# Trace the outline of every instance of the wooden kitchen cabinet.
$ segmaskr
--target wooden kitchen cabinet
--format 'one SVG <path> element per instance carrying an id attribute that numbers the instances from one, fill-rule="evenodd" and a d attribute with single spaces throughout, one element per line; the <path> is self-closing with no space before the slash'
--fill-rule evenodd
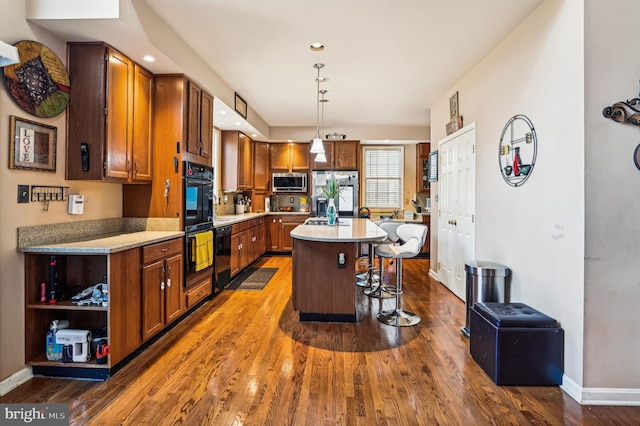
<path id="1" fill-rule="evenodd" d="M 209 144 L 203 144 L 201 153 L 189 152 L 188 148 L 190 135 L 197 131 L 198 126 L 192 125 L 199 120 L 190 120 L 189 111 L 193 112 L 194 107 L 189 107 L 189 100 L 195 97 L 189 92 L 195 85 L 183 74 L 155 75 L 153 114 L 153 155 L 154 163 L 151 185 L 137 185 L 129 184 L 123 185 L 123 217 L 154 217 L 179 219 L 179 229 L 184 229 L 182 165 L 184 160 L 192 161 L 200 164 L 211 165 L 211 158 L 202 156 L 209 152 Z M 210 113 L 204 113 L 208 107 L 201 107 L 200 116 L 200 123 L 207 121 Z M 200 99 L 211 97 L 204 91 L 200 91 Z M 202 125 L 202 131 L 209 129 L 210 125 Z M 165 197 L 166 185 L 168 189 Z"/>
<path id="2" fill-rule="evenodd" d="M 427 226 L 427 237 L 425 242 L 422 248 L 421 249 L 420 254 L 424 255 L 425 253 L 429 258 L 430 250 L 430 237 L 431 233 L 430 224 L 430 215 L 423 214 L 422 219 L 422 223 Z"/>
<path id="3" fill-rule="evenodd" d="M 222 143 L 221 147 L 222 153 L 221 171 L 222 179 L 222 190 L 232 191 L 243 190 L 249 190 L 253 188 L 253 141 L 248 137 L 242 133 L 237 131 L 222 131 Z"/>
<path id="4" fill-rule="evenodd" d="M 188 81 L 188 107 L 187 112 L 188 116 L 186 146 L 186 151 L 197 156 L 201 157 L 202 161 L 195 161 L 207 165 L 211 163 L 211 155 L 213 124 L 213 97 L 192 81 Z"/>
<path id="5" fill-rule="evenodd" d="M 291 252 L 293 249 L 293 239 L 290 235 L 291 230 L 304 222 L 309 217 L 306 215 L 268 215 L 268 234 L 267 245 L 268 251 L 279 252 Z"/>
<path id="6" fill-rule="evenodd" d="M 254 151 L 253 156 L 253 189 L 257 191 L 268 191 L 270 187 L 270 178 L 269 155 L 270 151 L 269 147 L 270 143 L 264 142 L 254 141 L 253 146 Z"/>
<path id="7" fill-rule="evenodd" d="M 359 149 L 360 145 L 359 141 L 328 141 L 324 140 L 323 145 L 325 150 L 326 162 L 315 162 L 316 154 L 309 154 L 310 162 L 312 170 L 359 170 Z"/>
<path id="8" fill-rule="evenodd" d="M 183 314 L 186 310 L 182 292 L 184 271 L 182 251 L 182 238 L 142 247 L 143 266 L 142 271 L 142 339 L 147 340 Z"/>
<path id="9" fill-rule="evenodd" d="M 250 252 L 252 248 L 249 243 L 250 238 L 249 235 L 249 225 L 248 220 L 232 225 L 231 242 L 231 253 L 230 262 L 231 276 L 233 277 L 240 273 L 250 262 Z"/>
<path id="10" fill-rule="evenodd" d="M 417 163 L 416 166 L 416 188 L 418 192 L 430 193 L 429 171 L 429 167 L 430 143 L 418 143 L 416 146 Z"/>
<path id="11" fill-rule="evenodd" d="M 300 171 L 309 171 L 309 157 L 310 143 L 299 143 L 272 143 L 270 147 L 271 171 L 285 171 L 289 172 Z"/>
<path id="12" fill-rule="evenodd" d="M 66 179 L 71 180 L 102 180 L 106 181 L 146 183 L 151 182 L 152 152 L 153 96 L 154 76 L 136 63 L 107 44 L 99 42 L 67 43 L 72 102 L 68 105 L 67 122 Z M 81 151 L 86 146 L 86 162 L 83 162 Z"/>

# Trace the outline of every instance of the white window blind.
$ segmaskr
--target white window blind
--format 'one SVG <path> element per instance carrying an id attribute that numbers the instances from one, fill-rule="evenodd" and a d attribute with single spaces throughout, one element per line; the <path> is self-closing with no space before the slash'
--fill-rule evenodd
<path id="1" fill-rule="evenodd" d="M 370 208 L 402 208 L 402 191 L 403 161 L 403 147 L 373 147 L 365 146 L 364 152 L 365 164 L 365 205 Z"/>

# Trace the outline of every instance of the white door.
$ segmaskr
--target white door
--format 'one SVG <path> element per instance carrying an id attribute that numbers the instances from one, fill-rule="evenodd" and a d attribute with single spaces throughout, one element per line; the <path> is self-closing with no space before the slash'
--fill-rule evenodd
<path id="1" fill-rule="evenodd" d="M 468 126 L 445 138 L 439 142 L 440 171 L 439 187 L 438 276 L 439 280 L 461 299 L 465 301 L 465 282 L 466 278 L 465 263 L 475 258 L 475 123 Z"/>

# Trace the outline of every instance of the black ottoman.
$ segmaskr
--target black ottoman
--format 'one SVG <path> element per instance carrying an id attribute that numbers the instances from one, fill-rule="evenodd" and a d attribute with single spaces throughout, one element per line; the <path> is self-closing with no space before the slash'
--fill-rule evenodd
<path id="1" fill-rule="evenodd" d="M 563 338 L 563 331 L 557 324 L 556 320 L 522 303 L 508 303 L 478 302 L 473 305 L 470 316 L 470 351 L 473 358 L 497 385 L 558 385 L 562 384 Z"/>

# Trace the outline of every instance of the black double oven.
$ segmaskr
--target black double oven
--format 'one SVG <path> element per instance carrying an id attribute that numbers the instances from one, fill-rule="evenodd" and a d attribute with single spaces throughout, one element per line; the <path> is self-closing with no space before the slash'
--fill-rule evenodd
<path id="1" fill-rule="evenodd" d="M 202 269 L 202 262 L 197 268 L 196 255 L 196 238 L 207 237 L 199 234 L 211 232 L 211 243 L 210 252 L 213 253 L 213 230 L 214 208 L 214 169 L 210 166 L 184 161 L 183 166 L 183 207 L 185 230 L 185 287 L 190 288 L 203 280 L 206 276 L 213 277 L 214 263 Z"/>

